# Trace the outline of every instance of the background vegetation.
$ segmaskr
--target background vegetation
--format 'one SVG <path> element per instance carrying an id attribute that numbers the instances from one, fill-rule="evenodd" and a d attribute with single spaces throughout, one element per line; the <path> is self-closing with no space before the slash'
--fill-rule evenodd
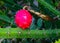
<path id="1" fill-rule="evenodd" d="M 3 35 L 3 32 L 6 32 L 4 31 L 5 28 L 7 30 L 11 28 L 18 28 L 18 26 L 17 27 L 14 21 L 15 14 L 17 10 L 22 9 L 24 5 L 24 6 L 27 5 L 27 6 L 30 6 L 32 10 L 33 9 L 33 10 L 41 13 L 50 16 L 53 19 L 53 21 L 47 21 L 37 16 L 35 14 L 31 13 L 33 17 L 33 21 L 30 27 L 29 30 L 48 30 L 49 31 L 50 29 L 53 30 L 53 29 L 60 29 L 60 0 L 0 0 L 0 28 L 4 29 L 1 31 Z M 41 39 L 41 38 L 35 39 L 35 38 L 12 38 L 12 39 L 5 39 L 4 37 L 3 39 L 0 39 L 0 41 L 1 43 L 52 43 L 52 42 L 55 43 L 55 40 L 58 40 L 60 38 L 56 36 L 56 37 L 49 37 L 49 38 L 47 38 L 43 36 L 44 38 Z M 14 29 L 12 31 L 15 32 L 17 30 L 13 31 Z M 46 31 L 43 31 L 46 32 Z M 52 34 L 53 35 L 53 33 Z M 6 28 L 7 28 L 7 29 Z M 35 32 L 35 31 L 34 32 Z M 36 31 L 37 32 L 37 31 Z M 51 32 L 51 31 L 50 31 Z M 42 33 L 43 33 L 43 32 Z M 48 33 L 48 32 L 47 32 Z M 35 36 L 36 37 L 36 36 Z"/>

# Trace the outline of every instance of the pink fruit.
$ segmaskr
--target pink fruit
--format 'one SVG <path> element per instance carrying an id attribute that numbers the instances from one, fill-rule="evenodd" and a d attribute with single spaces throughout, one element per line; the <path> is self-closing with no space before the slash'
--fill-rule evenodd
<path id="1" fill-rule="evenodd" d="M 22 10 L 18 10 L 16 13 L 15 18 L 15 22 L 17 26 L 23 29 L 25 29 L 29 28 L 32 22 L 32 15 L 26 10 L 20 9 Z"/>

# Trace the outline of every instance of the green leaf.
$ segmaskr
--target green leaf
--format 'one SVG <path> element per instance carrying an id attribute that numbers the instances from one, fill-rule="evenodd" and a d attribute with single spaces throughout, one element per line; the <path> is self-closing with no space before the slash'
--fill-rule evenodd
<path id="1" fill-rule="evenodd" d="M 54 16 L 55 18 L 55 15 L 45 7 L 43 6 L 39 3 L 39 8 L 42 13 L 47 15 L 53 18 Z"/>
<path id="2" fill-rule="evenodd" d="M 30 6 L 33 10 L 40 11 L 37 6 L 32 2 L 35 0 L 27 0 L 28 3 L 30 3 Z M 31 3 L 32 3 L 32 4 L 31 5 Z"/>
<path id="3" fill-rule="evenodd" d="M 36 5 L 32 4 L 31 3 L 31 8 L 36 11 L 40 11 L 40 10 Z"/>
<path id="4" fill-rule="evenodd" d="M 7 40 L 5 39 L 1 42 L 3 43 L 7 43 Z"/>
<path id="5" fill-rule="evenodd" d="M 56 15 L 57 17 L 59 15 L 60 18 L 60 12 L 58 11 L 52 6 L 48 3 L 43 0 L 37 0 L 40 4 L 48 9 L 50 10 L 48 11 L 50 11 Z"/>
<path id="6" fill-rule="evenodd" d="M 31 3 L 33 3 L 34 0 L 27 0 Z"/>
<path id="7" fill-rule="evenodd" d="M 11 23 L 12 23 L 11 19 L 7 16 L 6 15 L 4 12 L 0 11 L 0 19 L 6 22 Z"/>
<path id="8" fill-rule="evenodd" d="M 35 24 L 33 22 L 30 27 L 30 30 L 34 30 L 37 29 Z"/>
<path id="9" fill-rule="evenodd" d="M 45 0 L 45 1 L 55 7 L 56 7 L 59 1 L 60 0 Z"/>
<path id="10" fill-rule="evenodd" d="M 57 28 L 60 28 L 60 20 L 58 20 L 53 23 L 55 23 Z"/>
<path id="11" fill-rule="evenodd" d="M 37 22 L 37 27 L 40 28 L 41 28 L 41 27 L 43 23 L 43 21 L 40 17 Z"/>
<path id="12" fill-rule="evenodd" d="M 16 5 L 14 6 L 20 9 L 23 7 L 17 4 L 12 0 L 3 0 L 3 1 L 12 5 Z"/>
<path id="13" fill-rule="evenodd" d="M 22 41 L 22 43 L 29 43 L 26 38 L 23 38 Z"/>
<path id="14" fill-rule="evenodd" d="M 12 4 L 12 5 L 16 3 L 12 0 L 2 0 L 2 1 Z"/>
<path id="15" fill-rule="evenodd" d="M 0 26 L 3 26 L 3 22 L 4 21 L 0 20 Z"/>
<path id="16" fill-rule="evenodd" d="M 52 4 L 52 0 L 43 0 L 50 4 Z"/>
<path id="17" fill-rule="evenodd" d="M 44 27 L 47 29 L 51 29 L 52 27 L 52 23 L 49 21 L 44 21 Z"/>
<path id="18" fill-rule="evenodd" d="M 33 17 L 32 22 L 30 26 L 30 30 L 34 30 L 38 27 L 35 25 L 35 19 Z"/>
<path id="19" fill-rule="evenodd" d="M 0 15 L 0 19 L 9 23 L 11 23 L 10 18 L 5 15 Z"/>
<path id="20" fill-rule="evenodd" d="M 5 13 L 0 10 L 0 26 L 4 27 L 9 26 L 9 22 L 12 26 L 17 26 L 13 24 L 13 20 L 15 19 L 10 19 L 7 15 L 6 17 L 6 13 L 5 15 L 6 11 Z M 5 24 L 2 23 L 6 22 L 5 23 Z M 2 22 L 1 23 L 1 21 L 2 21 Z"/>
<path id="21" fill-rule="evenodd" d="M 4 4 L 4 2 L 0 0 L 0 6 L 3 6 Z"/>

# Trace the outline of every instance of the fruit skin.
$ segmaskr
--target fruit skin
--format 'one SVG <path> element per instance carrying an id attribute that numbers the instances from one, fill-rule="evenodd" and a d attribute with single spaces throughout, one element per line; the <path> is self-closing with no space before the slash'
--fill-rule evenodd
<path id="1" fill-rule="evenodd" d="M 27 10 L 21 9 L 22 10 L 18 10 L 16 13 L 15 18 L 15 22 L 17 26 L 23 29 L 26 29 L 30 27 L 32 20 L 32 16 Z"/>

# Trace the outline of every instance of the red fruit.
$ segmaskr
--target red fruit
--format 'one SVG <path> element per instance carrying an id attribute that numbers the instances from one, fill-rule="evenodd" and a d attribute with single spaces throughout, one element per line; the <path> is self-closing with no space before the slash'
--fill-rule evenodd
<path id="1" fill-rule="evenodd" d="M 17 26 L 23 29 L 26 29 L 30 27 L 32 20 L 32 15 L 26 10 L 20 9 L 22 10 L 18 10 L 16 13 L 15 18 L 15 22 Z"/>

